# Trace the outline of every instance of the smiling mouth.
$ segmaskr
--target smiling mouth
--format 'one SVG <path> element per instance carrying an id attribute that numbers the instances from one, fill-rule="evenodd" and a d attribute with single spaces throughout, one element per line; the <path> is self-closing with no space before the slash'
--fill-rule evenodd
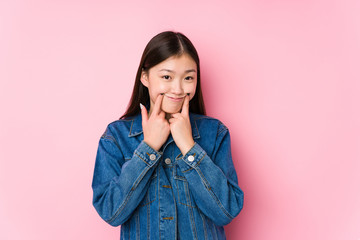
<path id="1" fill-rule="evenodd" d="M 179 97 L 172 97 L 165 94 L 166 97 L 173 101 L 178 102 L 183 100 L 186 95 Z"/>

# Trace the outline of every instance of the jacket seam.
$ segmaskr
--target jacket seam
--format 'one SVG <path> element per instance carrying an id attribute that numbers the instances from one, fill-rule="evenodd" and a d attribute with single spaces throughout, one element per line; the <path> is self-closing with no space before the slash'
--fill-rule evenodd
<path id="1" fill-rule="evenodd" d="M 148 205 L 152 203 L 156 200 L 156 198 L 151 201 L 147 203 L 139 205 L 139 207 L 143 207 Z"/>
<path id="2" fill-rule="evenodd" d="M 185 206 L 193 208 L 198 208 L 196 207 L 191 205 L 185 204 L 181 202 L 178 202 L 181 204 Z"/>
<path id="3" fill-rule="evenodd" d="M 100 138 L 104 140 L 104 141 L 108 141 L 116 145 L 118 149 L 121 153 L 121 154 L 124 158 L 125 161 L 125 158 L 120 146 L 116 140 L 112 135 L 104 135 Z"/>
<path id="4" fill-rule="evenodd" d="M 214 192 L 213 192 L 211 187 L 207 182 L 205 178 L 200 169 L 197 169 L 197 171 L 201 177 L 204 181 L 204 185 L 205 184 L 209 186 L 205 186 L 206 188 L 209 192 L 212 197 L 213 197 L 217 204 L 226 216 L 231 220 L 235 217 L 231 216 L 231 214 L 229 214 L 220 201 L 216 196 Z"/>
<path id="5" fill-rule="evenodd" d="M 106 222 L 110 223 L 114 221 L 120 214 L 123 210 L 128 202 L 138 184 L 147 172 L 148 168 L 145 168 L 141 175 L 140 175 L 131 188 L 129 193 L 128 193 L 126 198 L 123 204 L 119 206 L 119 207 L 115 213 L 110 219 L 106 220 Z"/>
<path id="6" fill-rule="evenodd" d="M 140 220 L 139 211 L 137 208 L 136 215 L 136 240 L 139 240 L 140 238 Z"/>
<path id="7" fill-rule="evenodd" d="M 140 155 L 135 152 L 134 154 L 138 156 L 147 166 L 150 166 L 149 163 L 146 162 Z"/>
<path id="8" fill-rule="evenodd" d="M 202 220 L 204 232 L 204 239 L 208 239 L 206 225 L 203 213 L 201 212 L 199 212 L 199 214 Z"/>
<path id="9" fill-rule="evenodd" d="M 192 228 L 192 231 L 194 235 L 194 239 L 198 239 L 197 235 L 197 231 L 194 217 L 193 208 L 188 208 L 189 216 L 190 216 L 190 220 Z M 188 183 L 185 188 L 186 200 L 187 203 L 190 204 L 191 204 L 191 199 L 189 191 L 189 188 Z"/>
<path id="10" fill-rule="evenodd" d="M 224 126 L 224 127 L 220 129 L 217 133 L 217 137 L 223 132 L 228 130 L 227 127 Z"/>

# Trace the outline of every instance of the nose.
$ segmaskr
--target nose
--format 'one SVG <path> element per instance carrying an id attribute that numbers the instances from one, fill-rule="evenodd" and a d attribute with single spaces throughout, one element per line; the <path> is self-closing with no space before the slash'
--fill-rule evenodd
<path id="1" fill-rule="evenodd" d="M 177 81 L 173 81 L 172 87 L 171 90 L 173 94 L 179 95 L 183 95 L 184 91 L 183 90 L 182 82 L 179 80 L 175 80 Z"/>

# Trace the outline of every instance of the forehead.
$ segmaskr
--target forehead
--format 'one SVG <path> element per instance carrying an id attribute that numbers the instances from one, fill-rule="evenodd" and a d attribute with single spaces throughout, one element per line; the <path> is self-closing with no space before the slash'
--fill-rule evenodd
<path id="1" fill-rule="evenodd" d="M 196 62 L 192 59 L 190 55 L 186 54 L 183 54 L 179 56 L 173 56 L 154 66 L 152 69 L 156 71 L 160 71 L 166 69 L 166 70 L 170 70 L 176 72 L 183 72 L 191 70 L 195 70 L 196 72 L 197 67 Z"/>

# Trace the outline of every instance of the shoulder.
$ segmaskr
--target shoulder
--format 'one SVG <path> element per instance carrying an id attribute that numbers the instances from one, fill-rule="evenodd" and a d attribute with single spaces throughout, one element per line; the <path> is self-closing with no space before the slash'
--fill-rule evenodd
<path id="1" fill-rule="evenodd" d="M 113 121 L 111 122 L 107 125 L 105 130 L 101 137 L 102 138 L 108 139 L 110 140 L 116 138 L 117 138 L 122 135 L 124 135 L 128 136 L 134 126 L 134 123 L 137 118 L 137 116 L 132 116 L 134 117 L 130 117 Z"/>
<path id="2" fill-rule="evenodd" d="M 136 118 L 136 116 L 131 116 L 133 117 L 130 117 L 122 119 L 117 120 L 110 122 L 107 126 L 107 128 L 117 128 L 126 127 L 132 124 Z"/>
<path id="3" fill-rule="evenodd" d="M 227 131 L 228 131 L 228 129 L 226 125 L 218 119 L 216 118 L 204 115 L 192 113 L 190 113 L 190 117 L 195 126 L 196 127 L 200 130 L 214 131 L 216 130 L 219 135 L 220 132 Z"/>

